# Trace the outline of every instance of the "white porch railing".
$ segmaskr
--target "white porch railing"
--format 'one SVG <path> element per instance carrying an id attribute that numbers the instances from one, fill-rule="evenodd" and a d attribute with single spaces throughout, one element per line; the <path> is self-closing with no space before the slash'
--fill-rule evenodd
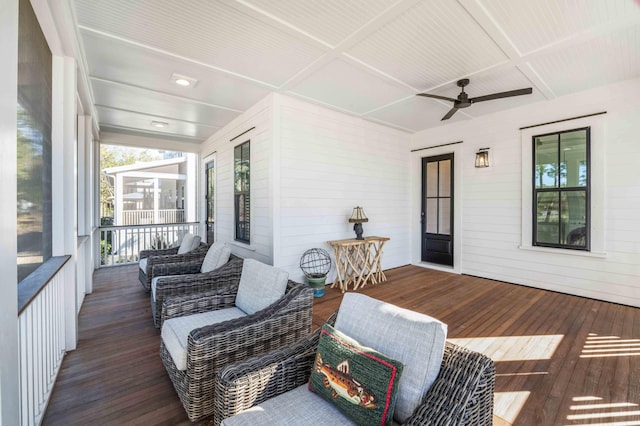
<path id="1" fill-rule="evenodd" d="M 20 411 L 21 425 L 39 425 L 45 412 L 47 404 L 65 353 L 65 321 L 64 282 L 65 268 L 72 268 L 73 264 L 64 260 L 65 264 L 59 269 L 51 279 L 21 310 L 18 317 L 19 335 L 20 383 Z"/>
<path id="2" fill-rule="evenodd" d="M 158 224 L 152 225 L 116 226 L 100 227 L 100 266 L 110 266 L 137 263 L 140 250 L 168 248 L 176 244 L 185 233 L 198 234 L 198 222 L 189 223 Z"/>
<path id="3" fill-rule="evenodd" d="M 182 223 L 185 220 L 184 209 L 163 209 L 158 211 L 158 216 L 154 218 L 154 210 L 122 210 L 122 223 L 118 225 L 126 226 L 131 225 L 140 225 L 157 223 L 162 224 Z"/>

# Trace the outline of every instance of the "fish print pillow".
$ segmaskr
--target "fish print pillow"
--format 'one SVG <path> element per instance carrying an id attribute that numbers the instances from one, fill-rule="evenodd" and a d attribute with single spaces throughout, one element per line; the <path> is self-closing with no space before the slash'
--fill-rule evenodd
<path id="1" fill-rule="evenodd" d="M 370 348 L 365 347 L 327 324 L 321 330 L 318 348 L 308 386 L 313 391 L 335 405 L 347 416 L 360 425 L 385 425 L 391 423 L 395 406 L 399 381 L 403 368 L 402 364 Z"/>

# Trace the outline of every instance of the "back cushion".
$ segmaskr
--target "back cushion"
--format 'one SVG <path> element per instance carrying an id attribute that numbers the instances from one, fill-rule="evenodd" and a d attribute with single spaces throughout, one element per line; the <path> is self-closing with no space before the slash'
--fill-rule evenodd
<path id="1" fill-rule="evenodd" d="M 398 422 L 403 423 L 412 415 L 435 380 L 439 372 L 443 356 L 447 330 L 447 325 L 426 315 L 400 308 L 394 305 L 379 301 L 359 293 L 346 293 L 343 298 L 335 324 L 335 328 L 361 343 L 387 355 L 391 358 L 400 361 L 405 367 L 399 382 L 399 388 L 394 417 Z"/>
<path id="2" fill-rule="evenodd" d="M 228 262 L 231 252 L 229 248 L 224 243 L 220 242 L 216 242 L 209 248 L 201 266 L 201 272 L 204 273 L 212 271 L 220 267 Z"/>
<path id="3" fill-rule="evenodd" d="M 178 254 L 183 254 L 188 252 L 192 250 L 192 245 L 194 236 L 192 234 L 188 233 L 184 235 L 179 248 L 178 250 Z"/>
<path id="4" fill-rule="evenodd" d="M 262 263 L 253 259 L 245 259 L 243 265 L 236 301 L 236 306 L 249 315 L 261 310 L 271 305 L 283 296 L 286 289 L 289 274 L 285 271 Z"/>
<path id="5" fill-rule="evenodd" d="M 192 241 L 191 250 L 193 250 L 199 247 L 201 241 L 201 237 L 199 236 L 194 236 Z"/>

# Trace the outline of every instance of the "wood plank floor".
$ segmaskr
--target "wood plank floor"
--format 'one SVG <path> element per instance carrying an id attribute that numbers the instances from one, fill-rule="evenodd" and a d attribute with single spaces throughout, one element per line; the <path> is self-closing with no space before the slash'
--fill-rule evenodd
<path id="1" fill-rule="evenodd" d="M 640 425 L 640 309 L 467 276 L 463 276 L 411 266 L 407 266 L 387 271 L 388 282 L 358 290 L 373 297 L 433 316 L 448 324 L 448 339 L 489 355 L 496 363 L 495 425 Z M 87 296 L 80 313 L 78 349 L 66 355 L 43 424 L 48 425 L 125 425 L 190 425 L 159 358 L 159 331 L 152 326 L 149 297 L 137 280 L 137 271 L 135 265 L 99 270 L 94 274 L 94 293 Z M 340 303 L 342 296 L 337 290 L 327 288 L 325 296 L 314 301 L 314 325 L 318 326 Z"/>

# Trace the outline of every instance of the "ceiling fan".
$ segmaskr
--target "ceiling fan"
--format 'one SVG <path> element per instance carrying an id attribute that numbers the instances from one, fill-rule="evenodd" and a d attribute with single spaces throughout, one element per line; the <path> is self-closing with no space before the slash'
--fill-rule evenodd
<path id="1" fill-rule="evenodd" d="M 462 79 L 457 81 L 457 86 L 461 87 L 461 92 L 456 99 L 438 95 L 424 93 L 416 94 L 419 96 L 429 97 L 453 102 L 453 108 L 447 112 L 447 114 L 440 120 L 442 121 L 447 120 L 453 116 L 457 111 L 459 109 L 466 108 L 475 103 L 485 101 L 509 97 L 523 95 L 532 93 L 532 88 L 528 88 L 496 93 L 488 95 L 471 98 L 470 99 L 464 89 L 469 83 L 469 79 Z"/>

